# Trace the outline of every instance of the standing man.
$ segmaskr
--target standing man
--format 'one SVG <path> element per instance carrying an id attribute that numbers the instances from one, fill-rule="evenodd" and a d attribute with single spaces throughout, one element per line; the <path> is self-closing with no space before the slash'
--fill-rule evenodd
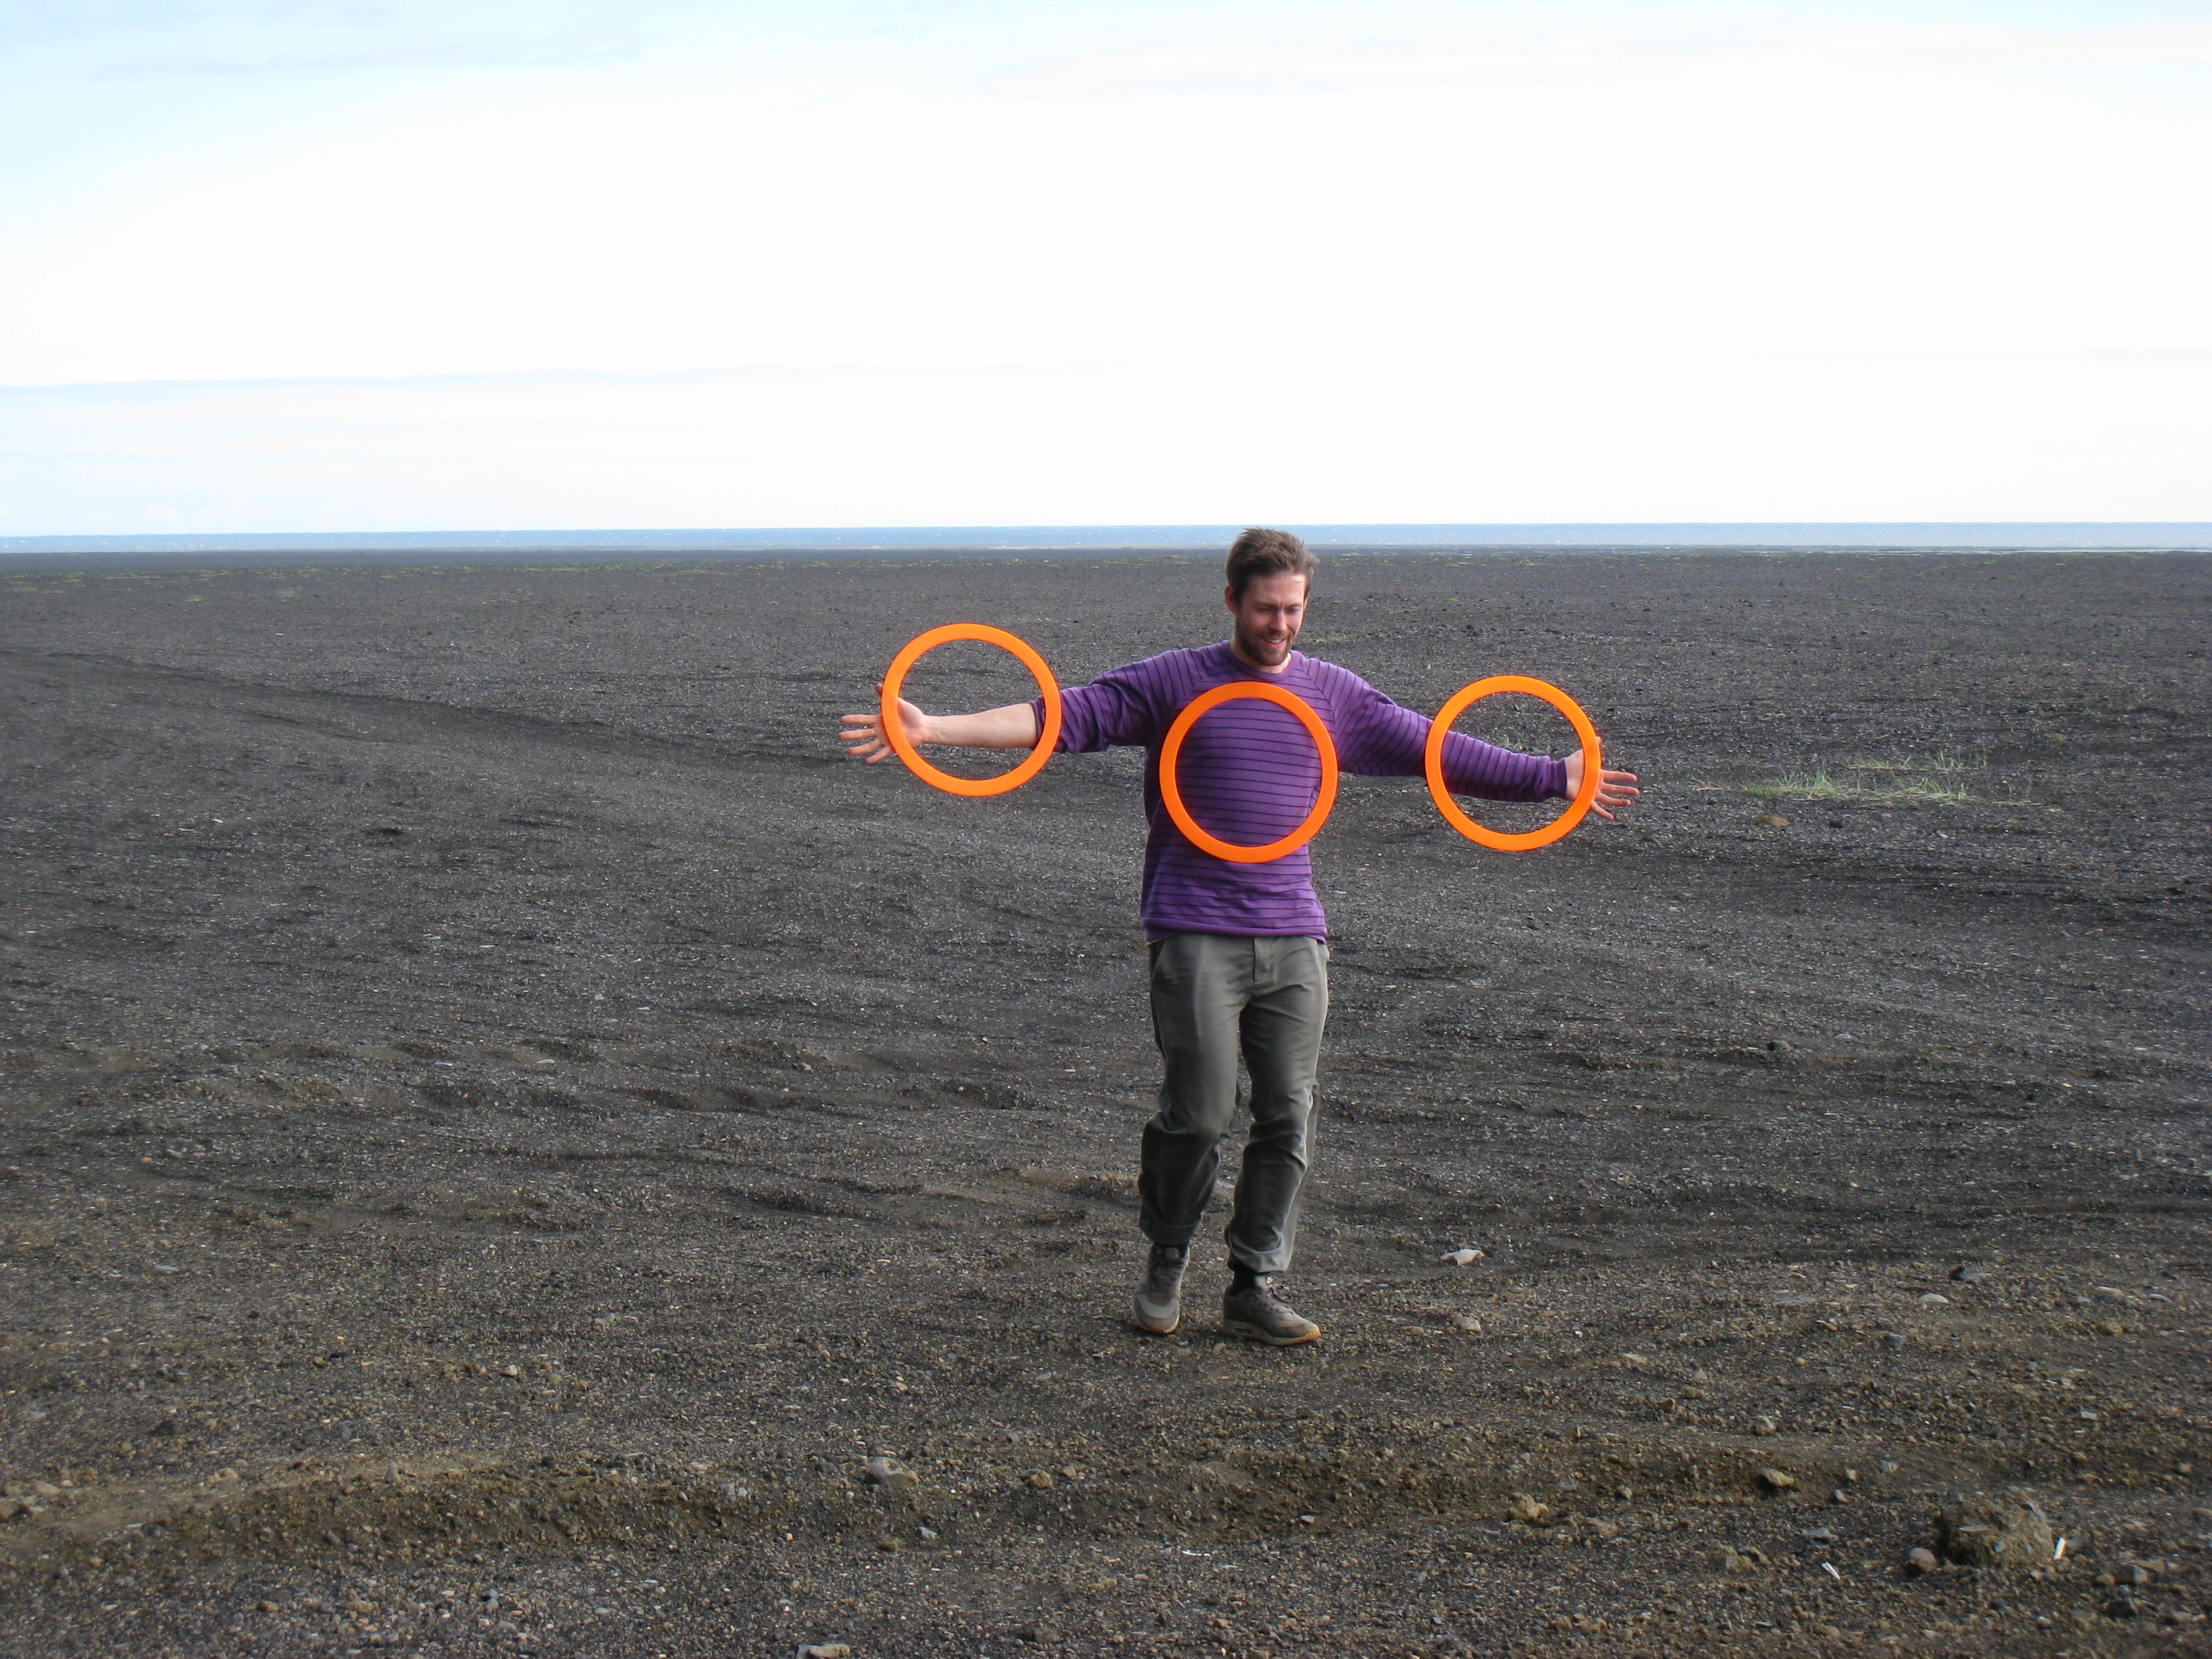
<path id="1" fill-rule="evenodd" d="M 1226 1236 L 1232 1267 L 1221 1321 L 1227 1334 L 1281 1346 L 1318 1340 L 1321 1328 L 1288 1306 L 1273 1284 L 1291 1261 L 1328 997 L 1327 921 L 1314 888 L 1306 847 L 1267 864 L 1228 861 L 1200 850 L 1178 830 L 1162 800 L 1158 752 L 1176 717 L 1196 696 L 1228 681 L 1261 678 L 1297 694 L 1315 709 L 1332 736 L 1342 771 L 1375 775 L 1421 775 L 1429 722 L 1344 669 L 1296 653 L 1317 560 L 1299 538 L 1282 531 L 1248 528 L 1231 547 L 1224 596 L 1233 629 L 1227 642 L 1165 653 L 1062 691 L 1060 750 L 1093 753 L 1119 744 L 1146 746 L 1148 823 L 1141 913 L 1151 952 L 1151 1011 L 1164 1073 L 1157 1110 L 1142 1131 L 1139 1224 L 1152 1247 L 1134 1300 L 1137 1328 L 1163 1337 L 1178 1328 L 1188 1251 L 1215 1184 L 1220 1141 L 1236 1117 L 1239 1054 L 1251 1078 L 1251 1125 Z M 1286 709 L 1254 699 L 1235 699 L 1206 714 L 1185 736 L 1177 778 L 1187 809 L 1214 837 L 1259 846 L 1288 836 L 1312 809 L 1321 784 L 1321 763 L 1309 733 Z M 1528 757 L 1453 732 L 1443 747 L 1443 775 L 1454 793 L 1512 801 L 1572 797 L 1580 788 L 1584 757 Z M 932 717 L 902 700 L 899 715 L 912 743 L 1000 750 L 1033 747 L 1042 720 L 1042 698 L 975 714 Z M 877 713 L 845 715 L 843 737 L 854 757 L 875 763 L 893 755 Z M 1633 774 L 1603 772 L 1593 810 L 1607 818 L 1637 795 Z"/>

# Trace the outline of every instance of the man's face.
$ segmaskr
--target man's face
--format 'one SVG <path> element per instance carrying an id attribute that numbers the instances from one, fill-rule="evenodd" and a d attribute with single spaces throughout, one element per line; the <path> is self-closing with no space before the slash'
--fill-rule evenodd
<path id="1" fill-rule="evenodd" d="M 1238 654 L 1253 665 L 1266 669 L 1279 668 L 1286 660 L 1303 626 L 1310 580 L 1301 574 L 1280 573 L 1255 578 L 1249 583 L 1241 597 L 1232 590 L 1225 590 L 1225 599 L 1234 619 L 1232 643 Z"/>

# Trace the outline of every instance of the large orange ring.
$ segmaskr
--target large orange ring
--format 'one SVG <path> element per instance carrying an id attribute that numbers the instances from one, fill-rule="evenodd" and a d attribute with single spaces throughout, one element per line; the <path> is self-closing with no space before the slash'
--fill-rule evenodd
<path id="1" fill-rule="evenodd" d="M 1255 681 L 1234 681 L 1212 688 L 1187 704 L 1170 727 L 1159 757 L 1159 783 L 1171 819 L 1186 837 L 1200 849 L 1218 858 L 1241 864 L 1273 861 L 1298 849 L 1316 836 L 1331 812 L 1338 784 L 1338 759 L 1331 736 L 1314 709 L 1298 696 L 1274 684 Z M 1224 702 L 1241 698 L 1258 698 L 1283 706 L 1299 719 L 1315 741 L 1323 773 L 1316 802 L 1304 821 L 1291 834 L 1273 842 L 1253 847 L 1220 841 L 1199 826 L 1182 801 L 1175 772 L 1186 734 L 1203 714 Z"/>
<path id="2" fill-rule="evenodd" d="M 1465 836 L 1486 847 L 1508 852 L 1534 849 L 1562 838 L 1577 825 L 1594 803 L 1601 775 L 1601 742 L 1588 716 L 1568 694 L 1547 683 L 1524 676 L 1502 675 L 1484 678 L 1464 688 L 1446 702 L 1431 724 L 1425 749 L 1425 769 L 1431 796 L 1447 821 Z M 1510 834 L 1491 830 L 1474 820 L 1458 806 L 1444 782 L 1441 761 L 1444 738 L 1456 717 L 1476 701 L 1503 692 L 1518 692 L 1537 696 L 1554 707 L 1571 721 L 1584 750 L 1584 771 L 1581 787 L 1565 812 L 1551 823 L 1528 833 Z"/>
<path id="3" fill-rule="evenodd" d="M 1043 658 L 1029 645 L 1011 633 L 984 624 L 952 623 L 929 629 L 909 642 L 894 658 L 881 687 L 882 731 L 895 751 L 915 775 L 942 791 L 967 797 L 986 797 L 1006 793 L 1030 781 L 1043 768 L 1053 751 L 1061 728 L 1061 705 L 1059 687 Z M 923 759 L 905 734 L 896 709 L 904 678 L 923 655 L 939 646 L 957 641 L 973 641 L 997 646 L 1015 656 L 1030 671 L 1044 696 L 1045 716 L 1041 733 L 1030 756 L 1016 767 L 993 777 L 971 779 L 945 772 Z"/>

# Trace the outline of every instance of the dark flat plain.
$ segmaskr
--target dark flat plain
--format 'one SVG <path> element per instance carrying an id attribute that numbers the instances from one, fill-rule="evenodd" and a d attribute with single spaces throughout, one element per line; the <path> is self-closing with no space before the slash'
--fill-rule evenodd
<path id="1" fill-rule="evenodd" d="M 1208 1236 L 1181 1340 L 1141 1341 L 1121 1322 L 1139 1255 L 1129 1172 L 1153 1077 L 1134 909 L 1141 834 L 1136 757 L 1062 757 L 1014 796 L 969 802 L 843 759 L 829 734 L 906 637 L 952 618 L 1014 628 L 1072 684 L 1121 660 L 1218 636 L 1217 556 L 15 573 L 0 580 L 6 884 L 0 1335 L 0 1644 L 8 1652 L 769 1654 L 838 1640 L 859 1654 L 2204 1652 L 2207 1565 L 2207 835 L 2211 562 L 2197 556 L 1490 555 L 1332 560 L 1305 643 L 1424 709 L 1482 673 L 1533 672 L 1575 692 L 1648 792 L 1632 817 L 1519 859 L 1480 851 L 1443 826 L 1418 780 L 1350 780 L 1316 858 L 1337 933 L 1319 1166 L 1291 1292 L 1329 1332 L 1318 1349 L 1273 1353 L 1216 1341 L 1219 1243 Z M 1943 1493 L 2029 1486 L 2080 1557 L 2053 1575 L 1902 1572 Z M 981 650 L 931 659 L 915 685 L 937 705 L 1009 701 L 1026 685 Z M 1553 745 L 1565 726 L 1490 706 L 1469 729 Z M 2149 1565 L 2127 1619 L 2094 1576 Z M 920 1475 L 915 1487 L 865 1480 L 878 1450 Z"/>

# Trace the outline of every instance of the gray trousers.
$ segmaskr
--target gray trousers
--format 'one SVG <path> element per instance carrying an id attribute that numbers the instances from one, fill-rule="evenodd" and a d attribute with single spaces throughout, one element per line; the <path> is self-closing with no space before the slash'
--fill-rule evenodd
<path id="1" fill-rule="evenodd" d="M 1156 1112 L 1142 1131 L 1139 1225 L 1153 1244 L 1188 1248 L 1212 1193 L 1219 1160 L 1218 1144 L 1237 1117 L 1238 1054 L 1251 1076 L 1251 1124 L 1226 1236 L 1233 1261 L 1258 1274 L 1279 1274 L 1291 1261 L 1301 1189 L 1307 1170 L 1316 1077 L 1328 1006 L 1327 945 L 1312 938 L 1258 938 L 1188 932 L 1157 940 L 1151 947 L 1151 1008 L 1165 1073 Z"/>

